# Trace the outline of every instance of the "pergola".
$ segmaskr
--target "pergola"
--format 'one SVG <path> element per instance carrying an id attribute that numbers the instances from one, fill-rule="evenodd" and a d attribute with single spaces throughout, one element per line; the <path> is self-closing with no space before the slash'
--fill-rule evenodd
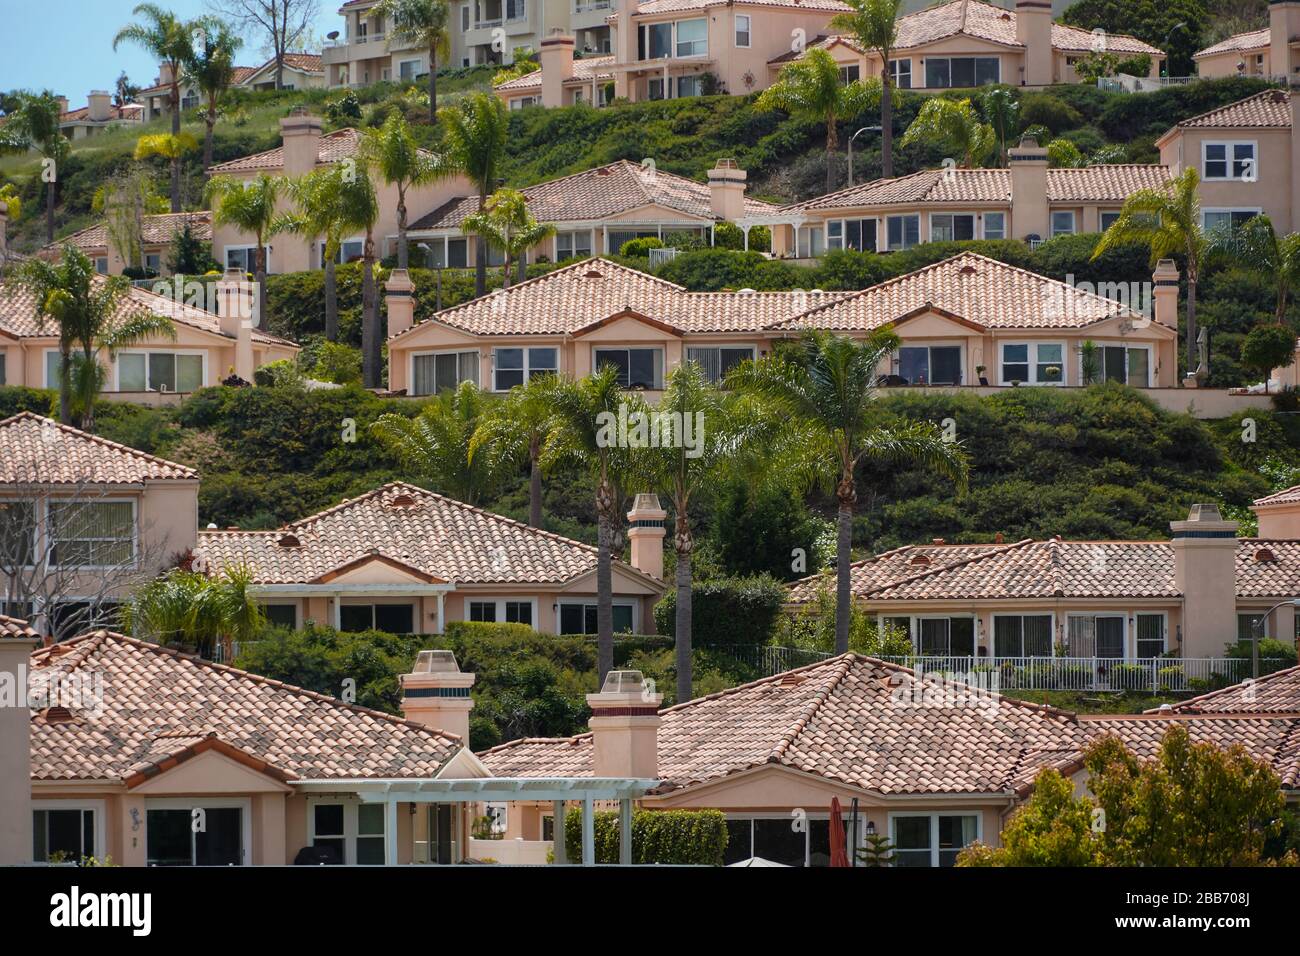
<path id="1" fill-rule="evenodd" d="M 484 777 L 452 779 L 411 778 L 386 778 L 343 780 L 301 780 L 294 783 L 305 792 L 320 791 L 355 793 L 362 803 L 385 805 L 385 832 L 395 837 L 386 841 L 386 865 L 397 866 L 397 807 L 399 803 L 553 802 L 554 810 L 554 863 L 563 865 L 568 863 L 564 838 L 566 804 L 571 801 L 582 803 L 582 865 L 595 865 L 594 806 L 595 801 L 619 801 L 620 865 L 632 865 L 632 802 L 660 784 L 657 779 L 588 777 Z"/>

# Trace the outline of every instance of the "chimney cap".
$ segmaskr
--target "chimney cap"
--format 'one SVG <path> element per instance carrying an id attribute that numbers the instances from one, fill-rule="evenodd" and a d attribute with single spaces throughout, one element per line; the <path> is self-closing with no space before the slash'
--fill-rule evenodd
<path id="1" fill-rule="evenodd" d="M 1191 507 L 1187 520 L 1195 522 L 1219 522 L 1223 520 L 1217 504 L 1211 503 L 1194 503 Z"/>
<path id="2" fill-rule="evenodd" d="M 445 649 L 432 649 L 419 651 L 412 673 L 417 674 L 438 674 L 461 673 L 453 651 Z"/>
<path id="3" fill-rule="evenodd" d="M 626 670 L 611 670 L 606 676 L 601 689 L 601 694 L 618 694 L 641 693 L 644 683 L 644 674 L 639 670 L 630 669 Z"/>

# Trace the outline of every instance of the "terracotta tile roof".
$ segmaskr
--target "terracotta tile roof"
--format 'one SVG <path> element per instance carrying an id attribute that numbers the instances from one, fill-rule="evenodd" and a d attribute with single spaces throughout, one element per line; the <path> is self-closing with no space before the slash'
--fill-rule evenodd
<path id="1" fill-rule="evenodd" d="M 1300 665 L 1265 675 L 1256 680 L 1242 682 L 1171 705 L 1167 710 L 1155 709 L 1146 712 L 1153 714 L 1170 713 L 1227 714 L 1300 714 Z"/>
<path id="2" fill-rule="evenodd" d="M 28 625 L 26 621 L 0 614 L 0 639 L 10 638 L 33 639 L 39 638 L 38 633 Z"/>
<path id="3" fill-rule="evenodd" d="M 836 0 L 647 0 L 638 4 L 636 11 L 638 15 L 645 15 L 705 9 L 710 7 L 735 5 L 746 6 L 804 9 L 834 13 L 843 12 L 850 9 L 847 5 Z"/>
<path id="4" fill-rule="evenodd" d="M 711 781 L 757 767 L 775 764 L 881 794 L 1006 793 L 1028 765 L 1036 767 L 1075 752 L 1087 739 L 1072 714 L 1007 698 L 988 696 L 976 702 L 962 685 L 940 683 L 956 700 L 917 702 L 912 693 L 917 681 L 911 670 L 850 653 L 663 710 L 658 740 L 660 793 Z M 592 775 L 592 750 L 590 733 L 571 738 L 513 741 L 478 755 L 493 773 L 505 776 Z"/>
<path id="5" fill-rule="evenodd" d="M 286 53 L 284 57 L 285 64 L 306 72 L 323 72 L 323 60 L 321 54 L 299 53 Z M 274 65 L 274 57 L 262 66 Z"/>
<path id="6" fill-rule="evenodd" d="M 118 303 L 118 320 L 122 321 L 145 310 L 171 318 L 177 323 L 228 339 L 234 339 L 221 331 L 219 317 L 212 313 L 138 287 L 132 286 Z M 20 338 L 57 336 L 57 330 L 52 320 L 40 318 L 35 297 L 12 278 L 0 278 L 0 332 Z M 252 329 L 252 338 L 255 343 L 298 349 L 297 344 L 258 329 Z M 96 276 L 94 282 L 104 282 L 104 277 Z"/>
<path id="7" fill-rule="evenodd" d="M 840 332 L 873 330 L 928 311 L 937 311 L 985 329 L 1081 329 L 1108 318 L 1119 317 L 1146 322 L 1143 317 L 1120 303 L 974 253 L 961 254 L 815 308 L 784 323 L 786 329 L 815 328 Z"/>
<path id="8" fill-rule="evenodd" d="M 252 571 L 258 584 L 308 583 L 372 558 L 403 566 L 430 579 L 460 584 L 483 583 L 563 584 L 596 569 L 596 548 L 398 481 L 274 531 L 200 531 L 195 551 L 215 569 L 243 564 Z M 659 581 L 621 565 L 661 589 Z"/>
<path id="9" fill-rule="evenodd" d="M 710 186 L 661 170 L 649 170 L 639 164 L 621 161 L 541 183 L 522 190 L 532 213 L 540 222 L 549 223 L 607 219 L 655 203 L 700 219 L 719 220 L 710 209 Z M 411 229 L 458 229 L 465 218 L 477 209 L 478 197 L 468 196 L 454 199 L 417 221 Z M 777 211 L 775 205 L 746 198 L 746 215 L 759 216 Z"/>
<path id="10" fill-rule="evenodd" d="M 1016 36 L 1016 12 L 974 0 L 954 0 L 898 19 L 896 49 L 905 50 L 920 47 L 954 36 L 962 34 L 1009 47 L 1024 49 Z M 1054 23 L 1050 26 L 1053 49 L 1068 52 L 1090 52 L 1097 38 L 1089 31 Z M 1133 37 L 1119 34 L 1106 34 L 1107 51 L 1117 53 L 1144 53 L 1163 56 L 1162 51 Z"/>
<path id="11" fill-rule="evenodd" d="M 1231 52 L 1254 52 L 1268 49 L 1270 42 L 1270 32 L 1269 28 L 1236 34 L 1193 54 L 1193 59 Z"/>
<path id="12" fill-rule="evenodd" d="M 1300 484 L 1288 488 L 1254 500 L 1253 504 L 1257 506 L 1264 506 L 1300 503 Z"/>
<path id="13" fill-rule="evenodd" d="M 1266 90 L 1241 100 L 1179 122 L 1174 129 L 1195 128 L 1265 128 L 1288 129 L 1292 126 L 1290 95 L 1287 90 Z"/>
<path id="14" fill-rule="evenodd" d="M 147 245 L 167 244 L 188 224 L 197 239 L 207 241 L 212 240 L 212 226 L 211 211 L 200 211 L 149 215 L 142 217 L 142 242 Z M 92 249 L 107 249 L 111 243 L 107 223 L 102 221 L 47 245 L 41 251 L 42 256 L 56 256 L 64 244 L 71 243 L 84 251 Z"/>
<path id="15" fill-rule="evenodd" d="M 22 412 L 0 422 L 0 485 L 55 484 L 138 484 L 148 481 L 175 479 L 197 479 L 198 473 L 194 469 L 156 457 L 29 412 Z"/>
<path id="16" fill-rule="evenodd" d="M 102 712 L 73 710 L 72 719 L 54 719 L 44 711 L 32 713 L 31 773 L 34 780 L 108 779 L 136 782 L 141 774 L 216 744 L 265 765 L 270 772 L 286 779 L 311 779 L 433 776 L 463 747 L 459 737 L 279 682 L 110 632 L 98 631 L 32 653 L 33 674 L 52 668 L 85 672 L 102 681 Z"/>
<path id="17" fill-rule="evenodd" d="M 361 136 L 360 132 L 353 128 L 345 128 L 321 135 L 318 160 L 321 165 L 356 156 Z M 283 145 L 269 150 L 214 165 L 209 169 L 213 174 L 282 169 L 284 164 Z"/>
<path id="18" fill-rule="evenodd" d="M 780 207 L 779 213 L 830 210 L 888 205 L 937 204 L 948 203 L 1011 204 L 1011 175 L 1008 169 L 951 169 L 947 170 L 926 170 L 900 177 L 878 180 L 850 187 L 809 200 Z M 1116 164 L 1077 168 L 1056 168 L 1047 170 L 1047 195 L 1049 202 L 1059 203 L 1089 201 L 1122 203 L 1132 192 L 1144 188 L 1159 188 L 1169 181 L 1169 167 L 1155 164 Z"/>
<path id="19" fill-rule="evenodd" d="M 1028 539 L 1003 545 L 939 545 L 906 546 L 853 564 L 850 584 L 855 597 L 869 602 L 955 600 L 1047 600 L 1061 598 L 1181 598 L 1174 581 L 1174 552 L 1168 541 L 1076 541 Z M 1239 598 L 1274 598 L 1300 594 L 1300 541 L 1239 538 L 1236 559 L 1236 591 Z M 834 583 L 821 576 L 812 576 L 790 584 L 790 603 L 814 601 L 819 589 Z"/>
<path id="20" fill-rule="evenodd" d="M 683 332 L 726 331 L 756 331 L 795 316 L 815 305 L 844 298 L 838 293 L 778 292 L 740 292 L 692 293 L 680 286 L 602 258 L 584 260 L 443 311 L 428 320 L 478 335 L 568 335 L 629 311 Z M 389 340 L 393 342 L 422 328 L 423 322 Z"/>
<path id="21" fill-rule="evenodd" d="M 90 110 L 89 105 L 65 112 L 60 114 L 60 123 L 66 123 L 86 121 L 97 122 L 124 121 L 137 121 L 141 119 L 142 106 L 138 104 L 125 104 L 121 106 L 110 105 L 108 119 L 91 121 L 89 116 Z"/>
<path id="22" fill-rule="evenodd" d="M 575 58 L 573 62 L 573 77 L 565 83 L 591 82 L 593 80 L 613 80 L 612 68 L 615 58 L 612 54 L 605 56 Z M 525 93 L 531 91 L 540 91 L 542 84 L 542 73 L 540 69 L 515 78 L 493 87 L 494 92 Z"/>

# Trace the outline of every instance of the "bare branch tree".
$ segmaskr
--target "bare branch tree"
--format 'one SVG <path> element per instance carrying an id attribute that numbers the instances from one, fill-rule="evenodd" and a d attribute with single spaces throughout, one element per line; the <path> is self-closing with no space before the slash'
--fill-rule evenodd
<path id="1" fill-rule="evenodd" d="M 319 0 L 210 0 L 209 8 L 247 33 L 260 33 L 264 48 L 271 52 L 275 59 L 275 89 L 283 89 L 284 55 L 309 38 L 319 7 Z"/>

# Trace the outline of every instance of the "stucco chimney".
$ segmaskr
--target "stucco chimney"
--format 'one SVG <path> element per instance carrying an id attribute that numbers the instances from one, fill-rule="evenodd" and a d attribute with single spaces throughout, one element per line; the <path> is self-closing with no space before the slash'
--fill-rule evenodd
<path id="1" fill-rule="evenodd" d="M 320 118 L 310 114 L 302 107 L 296 107 L 288 117 L 280 119 L 280 126 L 283 146 L 284 166 L 283 171 L 285 175 L 294 176 L 305 174 L 314 170 L 319 161 L 320 145 L 322 126 Z"/>
<path id="2" fill-rule="evenodd" d="M 0 680 L 10 681 L 14 693 L 23 695 L 9 706 L 0 706 L 0 809 L 0 866 L 30 864 L 32 859 L 31 748 L 30 737 L 31 713 L 27 704 L 28 674 L 30 653 L 41 644 L 38 635 L 24 624 L 10 619 L 0 619 Z"/>
<path id="3" fill-rule="evenodd" d="M 252 330 L 257 319 L 259 290 L 257 283 L 248 281 L 243 273 L 231 266 L 216 284 L 218 319 L 221 333 L 235 339 L 233 370 L 238 377 L 252 383 L 254 370 L 254 357 L 252 341 Z"/>
<path id="4" fill-rule="evenodd" d="M 171 64 L 167 62 L 160 62 L 158 74 L 158 86 L 164 86 L 169 85 L 172 79 L 173 73 Z"/>
<path id="5" fill-rule="evenodd" d="M 1023 85 L 1036 86 L 1046 86 L 1053 82 L 1053 52 L 1051 42 L 1052 8 L 1050 0 L 1016 0 L 1016 40 L 1025 47 Z"/>
<path id="6" fill-rule="evenodd" d="M 92 121 L 101 122 L 108 120 L 111 115 L 111 96 L 107 91 L 95 90 L 88 93 L 88 119 Z"/>
<path id="7" fill-rule="evenodd" d="M 1025 239 L 1033 235 L 1043 240 L 1050 237 L 1050 221 L 1046 185 L 1049 162 L 1046 149 L 1040 146 L 1033 137 L 1024 137 L 1018 145 L 1008 150 L 1008 163 L 1011 183 L 1012 227 L 1015 238 Z"/>
<path id="8" fill-rule="evenodd" d="M 587 695 L 586 700 L 592 711 L 589 726 L 593 735 L 593 776 L 657 779 L 657 732 L 661 722 L 658 711 L 663 695 L 654 692 L 652 685 L 647 685 L 640 670 L 615 670 L 609 672 L 600 693 Z"/>
<path id="9" fill-rule="evenodd" d="M 412 327 L 414 320 L 414 285 L 406 269 L 394 269 L 385 285 L 386 297 L 388 337 L 392 337 Z"/>
<path id="10" fill-rule="evenodd" d="M 1273 75 L 1291 78 L 1300 68 L 1300 63 L 1294 62 L 1290 47 L 1300 35 L 1300 0 L 1270 0 L 1269 7 L 1270 61 L 1270 71 Z"/>
<path id="11" fill-rule="evenodd" d="M 663 547 L 666 531 L 664 523 L 667 513 L 661 506 L 657 495 L 653 493 L 641 493 L 636 495 L 632 510 L 626 514 L 629 525 L 628 535 L 631 549 L 631 563 L 633 567 L 660 580 L 663 580 Z"/>
<path id="12" fill-rule="evenodd" d="M 68 98 L 65 96 L 60 95 L 55 98 L 59 104 L 60 112 L 62 114 L 67 114 L 70 110 L 70 104 Z"/>
<path id="13" fill-rule="evenodd" d="M 1173 259 L 1160 259 L 1153 274 L 1153 320 L 1173 330 L 1178 330 L 1179 271 Z"/>
<path id="14" fill-rule="evenodd" d="M 708 171 L 711 212 L 725 221 L 734 222 L 744 217 L 745 209 L 744 203 L 747 175 L 746 171 L 738 167 L 734 159 L 725 158 L 718 160 L 716 166 Z"/>
<path id="15" fill-rule="evenodd" d="M 1216 657 L 1222 655 L 1225 645 L 1236 641 L 1237 632 L 1235 567 L 1238 544 L 1236 522 L 1223 520 L 1216 504 L 1193 504 L 1187 520 L 1171 522 L 1175 588 L 1182 594 L 1182 623 L 1183 645 L 1180 649 L 1183 657 Z"/>
<path id="16" fill-rule="evenodd" d="M 559 107 L 564 105 L 564 82 L 574 76 L 574 58 L 575 38 L 561 32 L 544 38 L 540 43 L 539 62 L 542 73 L 542 105 L 546 107 Z"/>
<path id="17" fill-rule="evenodd" d="M 412 673 L 399 677 L 403 693 L 400 706 L 404 717 L 434 729 L 459 736 L 467 747 L 469 738 L 469 715 L 474 705 L 470 690 L 477 676 L 460 670 L 453 652 L 449 650 L 424 650 L 419 653 Z"/>

